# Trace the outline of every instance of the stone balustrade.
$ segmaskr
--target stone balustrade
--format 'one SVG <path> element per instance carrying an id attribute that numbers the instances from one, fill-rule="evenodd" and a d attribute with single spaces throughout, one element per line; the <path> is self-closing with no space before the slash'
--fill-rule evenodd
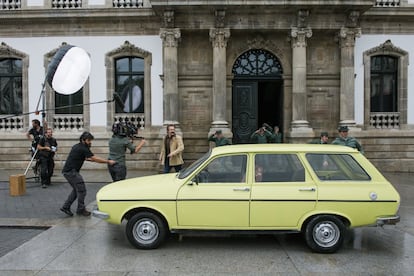
<path id="1" fill-rule="evenodd" d="M 0 132 L 6 132 L 19 131 L 23 129 L 25 124 L 24 123 L 24 116 L 22 115 L 18 116 L 16 116 L 10 117 L 0 118 Z"/>
<path id="2" fill-rule="evenodd" d="M 401 3 L 400 2 L 402 1 L 398 0 L 376 0 L 375 6 L 378 7 L 399 7 Z"/>
<path id="3" fill-rule="evenodd" d="M 114 118 L 114 122 L 130 122 L 136 126 L 137 128 L 142 130 L 145 129 L 145 115 L 142 113 L 117 113 Z"/>
<path id="4" fill-rule="evenodd" d="M 55 130 L 64 131 L 71 131 L 76 130 L 80 131 L 84 129 L 84 124 L 83 115 L 79 114 L 80 115 L 72 114 L 63 115 L 65 114 L 60 114 L 58 115 L 54 115 L 53 120 L 53 127 Z"/>
<path id="5" fill-rule="evenodd" d="M 373 127 L 379 129 L 398 129 L 400 126 L 400 113 L 398 112 L 371 112 L 370 115 L 370 127 Z"/>
<path id="6" fill-rule="evenodd" d="M 0 0 L 0 10 L 14 10 L 37 9 L 74 9 L 97 8 L 147 8 L 152 6 L 150 0 L 106 0 L 98 2 L 89 0 L 53 0 L 43 1 L 43 4 L 37 1 L 29 0 L 21 1 L 23 0 Z"/>
<path id="7" fill-rule="evenodd" d="M 14 10 L 21 9 L 21 0 L 6 0 L 4 1 L 0 1 L 0 9 L 3 10 Z"/>

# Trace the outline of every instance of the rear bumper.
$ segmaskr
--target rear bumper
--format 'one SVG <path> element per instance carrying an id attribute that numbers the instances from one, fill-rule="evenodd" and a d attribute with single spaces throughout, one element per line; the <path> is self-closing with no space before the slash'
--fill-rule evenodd
<path id="1" fill-rule="evenodd" d="M 396 215 L 396 216 L 389 217 L 377 218 L 377 223 L 376 221 L 377 226 L 390 225 L 394 225 L 400 221 L 400 216 Z"/>

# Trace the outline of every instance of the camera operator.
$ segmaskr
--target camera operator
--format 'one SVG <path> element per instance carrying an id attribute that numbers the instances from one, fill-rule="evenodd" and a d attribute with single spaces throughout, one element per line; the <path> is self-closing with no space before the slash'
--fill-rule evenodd
<path id="1" fill-rule="evenodd" d="M 108 169 L 113 181 L 117 181 L 122 180 L 126 178 L 127 171 L 125 159 L 125 153 L 128 148 L 131 154 L 138 153 L 141 149 L 145 143 L 145 139 L 141 137 L 137 137 L 133 136 L 138 133 L 136 129 L 132 124 L 123 122 L 115 122 L 112 127 L 113 135 L 109 141 L 109 155 L 108 159 L 116 161 L 116 163 L 112 165 L 108 164 Z M 140 142 L 135 146 L 133 142 L 133 138 L 141 138 Z"/>
<path id="2" fill-rule="evenodd" d="M 40 138 L 40 139 L 37 145 L 38 155 L 40 161 L 41 171 L 41 178 L 42 188 L 47 188 L 47 186 L 51 184 L 51 177 L 52 177 L 55 165 L 54 160 L 54 156 L 57 150 L 58 145 L 56 140 L 53 136 L 52 138 L 53 132 L 51 128 L 47 128 L 44 136 Z"/>

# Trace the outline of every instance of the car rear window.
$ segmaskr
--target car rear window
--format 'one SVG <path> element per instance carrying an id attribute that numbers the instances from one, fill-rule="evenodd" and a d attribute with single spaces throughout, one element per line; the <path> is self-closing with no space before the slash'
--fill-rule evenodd
<path id="1" fill-rule="evenodd" d="M 308 153 L 306 157 L 313 170 L 320 180 L 336 180 L 363 181 L 367 181 L 371 180 L 371 178 L 362 167 L 351 155 L 347 154 L 320 154 Z"/>

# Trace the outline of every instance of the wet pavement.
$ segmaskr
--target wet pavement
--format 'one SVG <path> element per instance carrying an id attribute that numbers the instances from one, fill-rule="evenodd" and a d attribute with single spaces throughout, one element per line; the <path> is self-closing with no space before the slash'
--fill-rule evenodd
<path id="1" fill-rule="evenodd" d="M 112 225 L 93 217 L 67 217 L 58 210 L 70 190 L 68 185 L 61 176 L 53 177 L 53 186 L 42 190 L 39 184 L 28 180 L 26 194 L 18 197 L 10 197 L 6 175 L 13 172 L 0 171 L 0 275 L 178 275 L 316 275 L 323 274 L 360 275 L 413 275 L 414 269 L 414 186 L 412 182 L 414 174 L 384 174 L 400 192 L 402 201 L 400 209 L 401 222 L 395 226 L 357 228 L 351 232 L 343 248 L 334 254 L 321 254 L 311 253 L 300 235 L 232 236 L 172 236 L 163 246 L 156 250 L 137 250 L 130 245 L 125 237 L 124 226 Z M 110 181 L 106 170 L 92 171 L 81 171 L 87 184 L 88 194 L 86 199 L 91 209 L 94 205 L 94 195 L 99 188 Z M 129 172 L 130 177 L 157 172 Z M 11 249 L 4 251 L 6 244 Z"/>

